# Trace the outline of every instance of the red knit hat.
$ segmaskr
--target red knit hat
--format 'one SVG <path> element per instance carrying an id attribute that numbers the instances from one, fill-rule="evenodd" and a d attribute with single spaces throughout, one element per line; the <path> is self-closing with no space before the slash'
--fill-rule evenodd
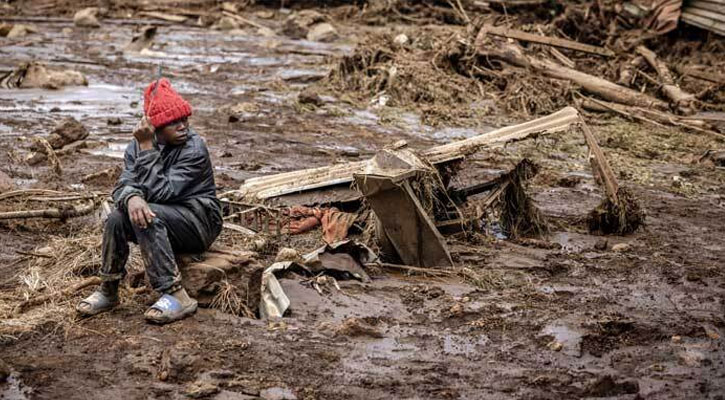
<path id="1" fill-rule="evenodd" d="M 156 128 L 163 126 L 178 119 L 190 116 L 192 113 L 192 109 L 189 103 L 182 98 L 177 92 L 172 89 L 169 80 L 163 78 L 158 81 L 158 88 L 154 91 L 157 81 L 151 82 L 144 92 L 144 112 L 151 124 Z"/>

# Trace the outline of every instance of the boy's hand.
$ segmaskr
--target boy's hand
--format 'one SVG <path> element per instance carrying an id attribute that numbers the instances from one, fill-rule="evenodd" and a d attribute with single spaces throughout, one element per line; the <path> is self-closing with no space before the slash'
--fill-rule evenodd
<path id="1" fill-rule="evenodd" d="M 144 116 L 139 122 L 135 128 L 133 134 L 137 141 L 141 150 L 147 150 L 153 148 L 153 137 L 155 129 L 148 121 L 148 119 Z"/>
<path id="2" fill-rule="evenodd" d="M 132 223 L 138 227 L 145 229 L 149 225 L 152 223 L 153 219 L 156 215 L 150 209 L 147 202 L 142 198 L 138 196 L 133 196 L 127 201 L 127 206 L 129 217 Z"/>

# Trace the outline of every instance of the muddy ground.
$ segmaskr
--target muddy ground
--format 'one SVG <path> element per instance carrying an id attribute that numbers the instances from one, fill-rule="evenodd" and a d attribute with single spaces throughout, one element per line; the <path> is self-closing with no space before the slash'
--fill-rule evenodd
<path id="1" fill-rule="evenodd" d="M 281 280 L 292 303 L 290 315 L 278 321 L 254 320 L 203 308 L 192 318 L 162 328 L 145 323 L 142 316 L 148 298 L 127 292 L 122 305 L 106 315 L 84 320 L 74 318 L 72 307 L 90 288 L 69 298 L 36 308 L 19 317 L 6 310 L 27 290 L 28 254 L 52 239 L 77 236 L 99 227 L 93 216 L 63 222 L 1 222 L 0 231 L 1 358 L 13 373 L 0 388 L 0 399 L 151 398 L 207 397 L 211 398 L 390 399 L 568 398 L 599 397 L 666 399 L 722 399 L 725 395 L 724 302 L 725 224 L 725 177 L 722 168 L 698 162 L 700 154 L 723 145 L 703 135 L 595 115 L 586 115 L 621 182 L 637 195 L 647 214 L 646 226 L 628 237 L 590 235 L 583 220 L 604 196 L 591 177 L 584 138 L 577 129 L 480 153 L 467 161 L 459 182 L 473 183 L 509 168 L 525 155 L 543 166 L 529 191 L 556 228 L 545 239 L 562 247 L 548 250 L 480 236 L 474 242 L 450 239 L 455 263 L 482 272 L 478 282 L 373 272 L 373 283 L 340 282 L 342 291 L 331 288 L 322 296 L 296 279 Z M 112 181 L 78 186 L 84 174 L 117 165 L 142 110 L 141 90 L 155 75 L 157 64 L 194 108 L 191 125 L 207 139 L 220 191 L 236 189 L 246 178 L 345 161 L 366 159 L 383 146 L 403 139 L 416 149 L 464 138 L 522 119 L 518 116 L 493 113 L 471 125 L 426 125 L 415 111 L 348 102 L 345 93 L 323 93 L 323 106 L 301 107 L 296 95 L 324 75 L 339 56 L 351 53 L 361 33 L 400 28 L 337 22 L 341 38 L 331 44 L 290 39 L 280 35 L 264 36 L 251 28 L 232 33 L 179 25 L 161 25 L 151 55 L 128 55 L 120 51 L 140 24 L 107 22 L 97 29 L 79 29 L 66 19 L 53 22 L 34 22 L 39 32 L 23 40 L 1 39 L 0 68 L 9 69 L 24 61 L 37 60 L 81 71 L 88 77 L 89 87 L 57 89 L 0 90 L 0 167 L 19 187 L 110 191 Z M 91 131 L 91 148 L 60 158 L 64 174 L 56 179 L 46 164 L 31 166 L 22 163 L 34 136 L 47 134 L 59 119 L 73 115 Z M 229 122 L 221 107 L 238 103 L 248 104 L 239 121 Z M 263 24 L 278 28 L 286 15 L 277 12 Z M 260 6 L 241 12 L 247 17 L 268 9 Z"/>

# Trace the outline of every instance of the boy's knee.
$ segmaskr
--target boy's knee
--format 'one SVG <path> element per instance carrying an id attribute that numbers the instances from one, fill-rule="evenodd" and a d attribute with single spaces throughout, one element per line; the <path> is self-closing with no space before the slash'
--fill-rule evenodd
<path id="1" fill-rule="evenodd" d="M 105 223 L 105 229 L 110 231 L 125 230 L 126 221 L 128 218 L 127 214 L 117 209 L 110 213 Z"/>

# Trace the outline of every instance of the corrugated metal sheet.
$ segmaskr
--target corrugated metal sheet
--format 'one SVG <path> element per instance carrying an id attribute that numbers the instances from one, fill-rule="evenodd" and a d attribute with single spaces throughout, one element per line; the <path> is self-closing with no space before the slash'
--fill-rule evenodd
<path id="1" fill-rule="evenodd" d="M 685 2 L 682 11 L 681 20 L 686 23 L 706 29 L 721 35 L 725 36 L 725 0 L 696 0 Z"/>

